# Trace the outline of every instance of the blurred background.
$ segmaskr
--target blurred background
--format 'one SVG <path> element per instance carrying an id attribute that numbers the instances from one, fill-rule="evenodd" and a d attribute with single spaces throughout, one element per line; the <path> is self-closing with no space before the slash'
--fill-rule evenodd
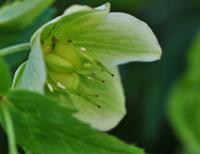
<path id="1" fill-rule="evenodd" d="M 161 60 L 153 63 L 139 63 L 139 62 L 127 64 L 120 67 L 124 87 L 127 101 L 127 115 L 117 127 L 109 133 L 114 135 L 128 143 L 134 144 L 145 149 L 148 154 L 180 154 L 183 147 L 176 136 L 167 116 L 167 105 L 171 88 L 175 82 L 184 72 L 187 65 L 186 61 L 188 53 L 190 50 L 192 43 L 197 35 L 200 28 L 200 0 L 119 0 L 110 0 L 111 6 L 111 11 L 124 12 L 131 14 L 147 23 L 152 28 L 158 39 L 163 51 L 163 55 Z M 60 14 L 68 7 L 73 4 L 86 4 L 95 7 L 100 5 L 108 1 L 100 0 L 58 0 L 53 4 L 52 8 L 47 9 L 34 23 L 34 24 L 19 32 L 0 32 L 0 48 L 13 44 L 28 41 L 35 30 L 53 17 Z M 8 58 L 7 60 L 14 74 L 14 72 L 21 62 L 27 57 L 27 53 L 21 53 Z M 6 139 L 2 129 L 0 131 L 0 148 L 2 154 L 6 154 Z M 2 0 L 0 0 L 0 4 L 4 4 Z"/>

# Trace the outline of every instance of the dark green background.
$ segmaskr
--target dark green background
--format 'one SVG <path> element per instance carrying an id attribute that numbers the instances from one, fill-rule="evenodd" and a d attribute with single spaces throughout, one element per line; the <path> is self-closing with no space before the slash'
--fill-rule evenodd
<path id="1" fill-rule="evenodd" d="M 121 73 L 125 91 L 127 102 L 127 107 L 128 113 L 119 126 L 110 132 L 128 143 L 133 143 L 145 149 L 147 153 L 156 154 L 179 154 L 181 146 L 170 125 L 166 113 L 166 108 L 170 89 L 174 82 L 181 74 L 185 68 L 185 63 L 187 52 L 190 47 L 192 42 L 200 27 L 200 0 L 111 0 L 111 10 L 114 11 L 129 13 L 146 22 L 152 28 L 156 35 L 163 50 L 163 55 L 161 60 L 153 63 L 132 63 L 121 66 Z M 35 21 L 34 25 L 21 32 L 9 34 L 7 33 L 0 33 L 0 48 L 11 44 L 27 41 L 35 30 L 41 25 L 47 21 L 54 11 L 52 10 L 47 10 L 44 14 Z M 95 7 L 108 1 L 100 0 L 57 0 L 53 7 L 57 9 L 56 15 L 58 15 L 62 13 L 64 9 L 73 4 L 87 4 Z M 10 57 L 7 59 L 13 72 L 20 63 L 27 55 L 23 53 L 19 55 Z M 0 147 L 2 154 L 6 153 L 5 137 L 1 129 L 0 138 Z"/>

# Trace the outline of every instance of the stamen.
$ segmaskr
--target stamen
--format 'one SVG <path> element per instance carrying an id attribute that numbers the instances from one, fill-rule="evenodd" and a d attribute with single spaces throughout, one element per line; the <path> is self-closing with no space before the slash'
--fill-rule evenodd
<path id="1" fill-rule="evenodd" d="M 54 91 L 52 85 L 48 83 L 47 82 L 47 86 L 50 92 L 53 92 Z"/>
<path id="2" fill-rule="evenodd" d="M 94 74 L 88 75 L 87 74 L 87 78 L 90 80 L 94 80 L 92 81 L 96 80 L 99 81 L 103 83 L 105 83 L 105 80 L 103 80 L 99 78 L 93 73 Z"/>
<path id="3" fill-rule="evenodd" d="M 52 49 L 54 49 L 56 45 L 56 43 L 60 40 L 54 36 L 52 38 Z"/>
<path id="4" fill-rule="evenodd" d="M 80 49 L 82 52 L 86 52 L 88 50 L 86 48 L 82 47 L 80 47 Z"/>
<path id="5" fill-rule="evenodd" d="M 66 88 L 62 83 L 58 82 L 56 84 L 57 87 L 63 90 L 66 90 Z"/>
<path id="6" fill-rule="evenodd" d="M 104 71 L 113 77 L 114 77 L 114 74 L 109 71 L 101 62 L 97 61 L 96 60 L 96 65 L 101 68 L 99 69 L 103 72 Z"/>
<path id="7" fill-rule="evenodd" d="M 72 43 L 72 40 L 70 39 L 67 40 L 68 43 Z"/>

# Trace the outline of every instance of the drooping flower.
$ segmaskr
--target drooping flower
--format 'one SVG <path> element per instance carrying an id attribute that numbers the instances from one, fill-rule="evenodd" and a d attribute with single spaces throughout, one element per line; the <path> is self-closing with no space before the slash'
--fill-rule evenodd
<path id="1" fill-rule="evenodd" d="M 61 101 L 63 105 L 74 108 L 78 111 L 73 115 L 83 121 L 100 130 L 108 130 L 116 126 L 126 113 L 125 106 L 125 100 L 123 91 L 117 66 L 126 63 L 134 61 L 153 61 L 159 59 L 161 55 L 161 49 L 155 36 L 149 27 L 143 22 L 130 15 L 123 13 L 110 13 L 110 4 L 108 3 L 100 7 L 94 9 L 90 7 L 75 5 L 67 9 L 64 14 L 47 23 L 38 30 L 33 36 L 31 40 L 31 52 L 28 61 L 20 66 L 15 75 L 15 79 L 13 85 L 16 88 L 26 89 L 43 93 L 53 96 Z"/>

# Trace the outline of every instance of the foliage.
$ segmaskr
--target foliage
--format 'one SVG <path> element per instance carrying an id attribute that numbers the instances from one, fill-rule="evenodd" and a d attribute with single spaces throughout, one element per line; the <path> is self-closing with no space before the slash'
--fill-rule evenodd
<path id="1" fill-rule="evenodd" d="M 200 35 L 198 35 L 198 36 L 189 52 L 188 65 L 186 72 L 182 75 L 181 80 L 178 81 L 173 88 L 172 92 L 171 93 L 169 108 L 169 113 L 170 119 L 178 136 L 179 136 L 184 146 L 184 150 L 191 154 L 196 154 L 200 153 L 200 135 L 199 137 L 200 123 L 199 117 L 200 109 L 200 99 L 199 95 L 200 85 L 199 63 L 200 49 Z"/>

